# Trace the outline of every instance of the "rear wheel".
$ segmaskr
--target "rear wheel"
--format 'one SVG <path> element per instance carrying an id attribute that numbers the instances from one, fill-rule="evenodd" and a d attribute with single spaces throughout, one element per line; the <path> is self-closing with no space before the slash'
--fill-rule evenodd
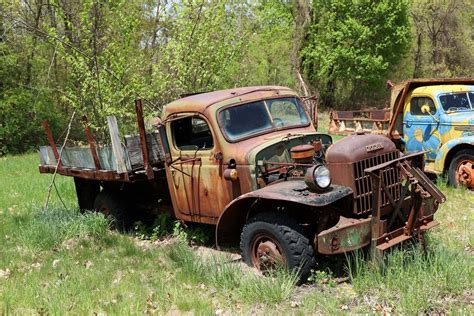
<path id="1" fill-rule="evenodd" d="M 126 230 L 130 229 L 132 224 L 128 210 L 127 203 L 115 192 L 110 190 L 104 189 L 99 193 L 95 199 L 94 204 L 94 209 L 99 212 L 103 213 L 104 215 L 113 219 L 112 227 L 122 230 Z"/>
<path id="2" fill-rule="evenodd" d="M 241 236 L 241 241 L 240 245 L 243 255 L 243 259 L 248 265 L 252 266 L 265 273 L 280 266 L 285 267 L 298 274 L 299 283 L 305 282 L 314 263 L 314 255 L 312 247 L 309 240 L 304 233 L 301 227 L 296 221 L 285 214 L 275 213 L 261 213 L 252 218 L 244 227 Z"/>
<path id="3" fill-rule="evenodd" d="M 474 190 L 474 149 L 465 149 L 458 152 L 454 157 L 451 162 L 449 167 L 448 176 L 449 184 L 455 187 L 465 187 L 471 190 Z"/>

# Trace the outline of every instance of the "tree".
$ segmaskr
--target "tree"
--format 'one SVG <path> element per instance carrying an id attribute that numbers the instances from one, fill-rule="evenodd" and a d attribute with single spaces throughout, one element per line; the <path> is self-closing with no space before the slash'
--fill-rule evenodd
<path id="1" fill-rule="evenodd" d="M 415 77 L 440 77 L 471 76 L 474 71 L 474 58 L 472 52 L 474 48 L 474 30 L 473 26 L 474 18 L 472 14 L 474 9 L 474 5 L 472 1 L 464 0 L 451 0 L 447 1 L 431 0 L 423 0 L 412 3 L 411 14 L 414 24 L 414 29 L 417 39 L 415 51 L 415 61 L 413 75 Z"/>
<path id="2" fill-rule="evenodd" d="M 323 105 L 327 107 L 339 106 L 345 102 L 349 102 L 353 105 L 362 103 L 374 97 L 368 93 L 374 90 L 380 90 L 385 77 L 404 55 L 411 39 L 407 0 L 339 0 L 335 1 L 323 0 L 313 0 L 311 11 L 311 22 L 308 28 L 304 45 L 301 51 L 303 71 L 305 75 L 320 91 Z"/>

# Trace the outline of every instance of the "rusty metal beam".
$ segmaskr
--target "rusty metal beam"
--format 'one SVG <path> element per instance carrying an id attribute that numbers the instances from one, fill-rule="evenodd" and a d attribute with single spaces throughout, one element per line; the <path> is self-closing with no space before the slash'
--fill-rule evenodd
<path id="1" fill-rule="evenodd" d="M 381 183 L 380 170 L 376 170 L 370 174 L 372 178 L 372 207 L 371 230 L 371 251 L 373 260 L 377 260 L 381 257 L 381 252 L 377 248 L 377 242 L 378 238 L 382 235 L 380 224 L 381 224 L 381 188 Z"/>
<path id="2" fill-rule="evenodd" d="M 140 139 L 140 143 L 142 152 L 144 167 L 146 174 L 148 179 L 153 179 L 154 177 L 153 169 L 149 163 L 148 150 L 148 146 L 146 136 L 145 126 L 143 116 L 143 112 L 141 100 L 137 99 L 135 103 L 137 118 L 137 122 L 139 131 Z"/>
<path id="3" fill-rule="evenodd" d="M 90 128 L 87 116 L 84 115 L 82 118 L 83 126 L 84 124 L 85 131 L 89 144 L 91 152 L 96 170 L 100 170 L 101 169 L 99 157 L 98 157 L 94 139 Z"/>
<path id="4" fill-rule="evenodd" d="M 50 145 L 53 151 L 54 156 L 59 166 L 61 165 L 61 163 L 59 159 L 60 158 L 59 153 L 53 138 L 51 131 L 49 127 L 49 124 L 47 120 L 44 120 L 42 124 L 43 124 L 44 129 Z"/>

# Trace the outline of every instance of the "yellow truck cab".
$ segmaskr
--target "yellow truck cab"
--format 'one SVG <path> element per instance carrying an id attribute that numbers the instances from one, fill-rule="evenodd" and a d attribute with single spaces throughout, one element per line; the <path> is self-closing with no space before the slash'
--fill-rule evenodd
<path id="1" fill-rule="evenodd" d="M 445 83 L 420 86 L 407 91 L 403 101 L 403 128 L 399 132 L 404 135 L 401 141 L 406 152 L 425 151 L 426 164 L 424 171 L 439 174 L 447 173 L 449 183 L 454 186 L 464 186 L 470 189 L 474 189 L 474 80 L 471 84 L 449 84 Z"/>

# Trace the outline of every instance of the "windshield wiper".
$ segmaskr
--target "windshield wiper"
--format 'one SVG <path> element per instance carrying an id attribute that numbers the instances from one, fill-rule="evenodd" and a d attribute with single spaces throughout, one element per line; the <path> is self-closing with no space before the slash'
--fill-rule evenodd
<path id="1" fill-rule="evenodd" d="M 301 133 L 297 133 L 293 134 L 294 133 L 289 133 L 287 134 L 282 137 L 282 142 L 284 139 L 288 139 L 288 141 L 290 137 L 299 137 L 306 136 L 306 135 Z"/>

